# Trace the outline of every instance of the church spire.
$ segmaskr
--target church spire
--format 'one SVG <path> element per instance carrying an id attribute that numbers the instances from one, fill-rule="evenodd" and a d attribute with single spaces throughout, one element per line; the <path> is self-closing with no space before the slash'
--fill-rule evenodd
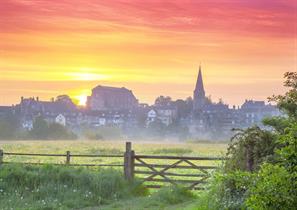
<path id="1" fill-rule="evenodd" d="M 199 65 L 199 71 L 197 80 L 196 85 L 195 92 L 199 92 L 203 93 L 205 92 L 204 89 L 202 74 L 201 65 Z"/>
<path id="2" fill-rule="evenodd" d="M 194 92 L 194 110 L 198 110 L 204 107 L 206 100 L 204 87 L 203 82 L 202 74 L 201 65 L 199 65 L 199 71 L 197 80 L 196 85 Z"/>

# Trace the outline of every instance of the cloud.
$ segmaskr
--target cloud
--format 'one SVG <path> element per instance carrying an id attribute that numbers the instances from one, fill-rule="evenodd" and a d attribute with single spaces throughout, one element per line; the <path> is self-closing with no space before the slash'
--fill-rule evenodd
<path id="1" fill-rule="evenodd" d="M 24 30 L 43 31 L 83 31 L 88 32 L 105 30 L 110 31 L 118 29 L 140 27 L 139 30 L 157 30 L 173 32 L 230 32 L 248 34 L 264 34 L 272 36 L 295 36 L 294 27 L 296 27 L 296 3 L 291 0 L 283 1 L 269 0 L 264 0 L 260 1 L 256 0 L 246 1 L 223 0 L 207 1 L 202 0 L 188 1 L 181 0 L 179 1 L 145 1 L 141 0 L 125 1 L 73 0 L 74 1 L 64 0 L 55 1 L 49 0 L 36 0 L 32 1 L 16 0 L 9 0 L 1 3 L 0 10 L 0 25 L 2 31 L 20 31 Z"/>

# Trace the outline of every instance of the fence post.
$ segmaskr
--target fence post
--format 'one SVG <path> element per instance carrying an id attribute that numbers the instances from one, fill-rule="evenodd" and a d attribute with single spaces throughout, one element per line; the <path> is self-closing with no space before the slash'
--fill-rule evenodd
<path id="1" fill-rule="evenodd" d="M 4 153 L 2 149 L 0 149 L 0 166 L 3 162 L 3 159 Z"/>
<path id="2" fill-rule="evenodd" d="M 133 180 L 134 176 L 134 156 L 135 154 L 133 150 L 132 149 L 132 143 L 130 142 L 126 142 L 126 151 L 124 155 L 124 173 L 126 180 L 131 181 Z"/>
<path id="3" fill-rule="evenodd" d="M 70 151 L 67 151 L 66 154 L 66 164 L 70 164 L 70 158 L 71 156 Z"/>

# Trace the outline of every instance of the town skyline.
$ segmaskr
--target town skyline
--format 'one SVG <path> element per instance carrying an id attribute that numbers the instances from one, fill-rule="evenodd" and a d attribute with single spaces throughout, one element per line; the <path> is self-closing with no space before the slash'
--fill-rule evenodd
<path id="1" fill-rule="evenodd" d="M 252 98 L 256 100 L 264 100 L 273 94 L 282 94 L 285 90 L 282 85 L 283 74 L 288 71 L 297 71 L 297 32 L 296 1 L 292 0 L 251 0 L 247 1 L 221 0 L 188 0 L 166 1 L 118 0 L 111 1 L 87 0 L 62 1 L 42 0 L 5 0 L 0 3 L 0 104 L 10 105 L 18 102 L 21 95 L 28 97 L 37 95 L 44 100 L 63 93 L 68 93 L 71 97 L 81 99 L 90 93 L 91 88 L 99 84 L 120 87 L 125 86 L 134 91 L 140 101 L 152 103 L 157 95 L 168 95 L 175 99 L 191 96 L 198 71 L 198 64 L 202 64 L 207 93 L 216 101 L 221 97 L 229 104 L 239 105 L 245 98 Z"/>
<path id="2" fill-rule="evenodd" d="M 96 85 L 92 87 L 82 95 L 77 97 L 74 96 L 74 97 L 69 94 L 64 92 L 58 93 L 56 94 L 58 95 L 52 95 L 51 97 L 47 98 L 40 97 L 40 95 L 29 95 L 23 94 L 25 95 L 20 95 L 18 99 L 15 103 L 7 104 L 4 103 L 0 105 L 8 105 L 8 106 L 17 104 L 20 102 L 21 98 L 37 98 L 40 100 L 46 101 L 50 101 L 58 96 L 63 95 L 71 96 L 70 97 L 76 105 L 83 107 L 87 106 L 87 97 L 91 96 L 92 89 L 98 86 L 102 86 L 120 88 L 126 88 L 134 92 L 134 90 L 128 87 L 122 86 L 112 86 L 104 83 L 98 84 L 95 83 Z M 210 98 L 213 102 L 218 103 L 216 102 L 222 101 L 231 107 L 234 105 L 236 106 L 240 106 L 247 100 L 255 100 L 268 102 L 267 97 L 265 98 L 255 98 L 247 96 L 241 101 L 240 100 L 238 104 L 233 103 L 233 104 L 229 103 L 224 99 L 224 95 L 217 98 L 213 98 L 211 94 L 207 91 L 207 82 L 205 82 L 205 78 L 203 73 L 203 80 L 206 86 L 205 95 L 205 96 Z M 195 88 L 194 84 L 193 86 L 192 95 L 190 93 L 188 96 L 180 97 L 175 98 L 169 95 L 163 94 L 156 95 L 151 101 L 141 101 L 136 93 L 135 95 L 139 102 L 140 103 L 152 105 L 154 104 L 156 99 L 160 96 L 163 96 L 172 98 L 172 100 L 180 100 L 178 99 L 184 100 L 190 97 L 193 99 L 193 92 Z M 203 72 L 201 68 L 201 64 L 199 64 L 199 70 L 197 70 L 197 78 L 200 74 L 201 80 L 202 78 L 201 72 L 202 73 Z"/>

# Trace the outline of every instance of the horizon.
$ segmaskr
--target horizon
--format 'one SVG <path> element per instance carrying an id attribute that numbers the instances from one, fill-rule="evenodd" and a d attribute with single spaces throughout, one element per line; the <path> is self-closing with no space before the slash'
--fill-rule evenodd
<path id="1" fill-rule="evenodd" d="M 92 0 L 88 1 L 76 0 L 70 4 L 65 0 L 53 3 L 49 0 L 34 1 L 30 0 L 8 0 L 0 4 L 0 105 L 10 105 L 19 103 L 21 96 L 28 97 L 38 96 L 42 100 L 48 100 L 53 97 L 63 94 L 82 101 L 90 93 L 92 88 L 98 85 L 125 87 L 132 91 L 140 102 L 152 104 L 159 95 L 171 96 L 174 100 L 192 97 L 200 63 L 202 67 L 206 96 L 211 95 L 214 102 L 222 98 L 228 105 L 240 105 L 247 99 L 262 100 L 267 102 L 267 97 L 285 92 L 283 85 L 283 74 L 288 71 L 296 71 L 297 61 L 297 34 L 296 1 L 291 0 L 283 1 L 232 1 L 228 0 L 196 1 L 127 1 L 123 0 L 103 2 Z"/>

